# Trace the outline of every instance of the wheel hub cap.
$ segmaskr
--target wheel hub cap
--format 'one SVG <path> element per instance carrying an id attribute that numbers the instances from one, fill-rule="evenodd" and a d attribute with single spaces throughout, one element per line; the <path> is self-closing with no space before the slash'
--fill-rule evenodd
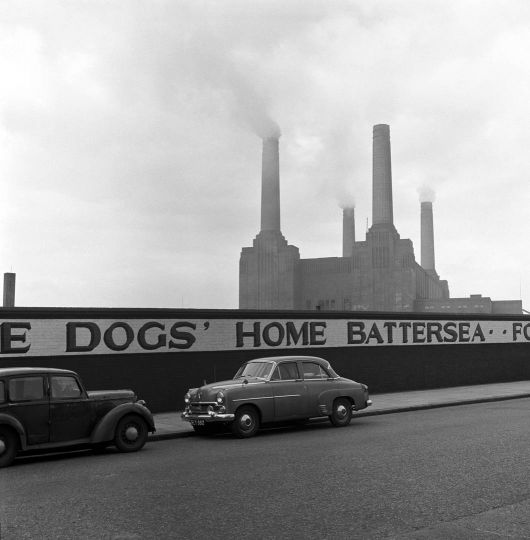
<path id="1" fill-rule="evenodd" d="M 0 455 L 1 455 L 5 452 L 6 448 L 5 442 L 2 440 L 0 440 Z"/>
<path id="2" fill-rule="evenodd" d="M 345 406 L 343 405 L 339 405 L 337 408 L 337 416 L 341 417 L 339 418 L 344 418 L 347 414 L 347 410 Z"/>
<path id="3" fill-rule="evenodd" d="M 251 427 L 252 425 L 252 419 L 249 414 L 245 414 L 241 416 L 240 423 L 242 427 L 247 429 Z"/>
<path id="4" fill-rule="evenodd" d="M 126 430 L 125 432 L 125 436 L 128 441 L 132 441 L 136 440 L 138 436 L 138 432 L 137 428 L 133 426 L 129 426 Z"/>

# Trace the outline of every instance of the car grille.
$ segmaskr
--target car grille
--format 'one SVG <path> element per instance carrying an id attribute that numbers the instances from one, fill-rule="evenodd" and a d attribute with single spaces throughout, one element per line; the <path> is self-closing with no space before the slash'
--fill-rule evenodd
<path id="1" fill-rule="evenodd" d="M 203 403 L 197 402 L 193 402 L 191 403 L 190 404 L 190 412 L 196 414 L 206 414 L 210 405 L 214 405 L 214 403 L 212 402 Z"/>

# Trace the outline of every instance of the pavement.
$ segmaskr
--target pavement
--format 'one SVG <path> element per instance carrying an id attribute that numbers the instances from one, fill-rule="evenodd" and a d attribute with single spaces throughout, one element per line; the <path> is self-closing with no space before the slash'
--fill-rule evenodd
<path id="1" fill-rule="evenodd" d="M 498 401 L 521 398 L 530 397 L 530 380 L 524 381 L 434 389 L 403 392 L 385 393 L 369 395 L 373 403 L 370 407 L 354 413 L 353 417 L 378 415 L 475 403 Z M 149 436 L 150 441 L 178 438 L 194 435 L 193 429 L 189 423 L 182 420 L 180 411 L 153 414 L 157 431 Z"/>

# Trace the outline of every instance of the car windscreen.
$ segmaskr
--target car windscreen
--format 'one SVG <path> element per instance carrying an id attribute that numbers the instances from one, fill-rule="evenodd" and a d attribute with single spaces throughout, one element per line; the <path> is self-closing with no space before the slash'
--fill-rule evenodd
<path id="1" fill-rule="evenodd" d="M 266 379 L 269 377 L 274 364 L 271 362 L 249 362 L 241 367 L 236 374 L 234 378 L 247 377 L 251 377 L 262 378 Z"/>

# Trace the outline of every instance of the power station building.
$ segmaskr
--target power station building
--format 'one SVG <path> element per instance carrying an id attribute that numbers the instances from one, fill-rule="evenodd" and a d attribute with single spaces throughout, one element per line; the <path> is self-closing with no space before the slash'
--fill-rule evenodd
<path id="1" fill-rule="evenodd" d="M 432 202 L 421 202 L 421 265 L 416 260 L 411 239 L 402 239 L 394 226 L 393 213 L 390 136 L 389 125 L 380 124 L 373 127 L 373 175 L 372 224 L 363 241 L 355 241 L 354 208 L 343 209 L 343 257 L 301 259 L 298 247 L 289 244 L 282 234 L 280 226 L 280 195 L 279 140 L 277 136 L 263 139 L 261 210 L 261 230 L 254 240 L 252 247 L 244 247 L 241 252 L 239 276 L 239 309 L 270 309 L 366 311 L 495 313 L 523 313 L 521 300 L 496 302 L 477 294 L 467 298 L 450 298 L 448 283 L 440 278 L 435 269 L 433 215 Z"/>

